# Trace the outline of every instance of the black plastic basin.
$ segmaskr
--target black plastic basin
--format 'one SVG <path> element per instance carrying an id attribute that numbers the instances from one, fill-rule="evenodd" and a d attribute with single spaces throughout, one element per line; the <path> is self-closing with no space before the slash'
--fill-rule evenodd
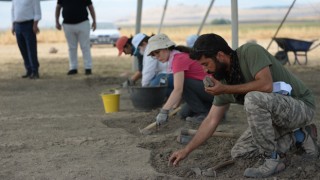
<path id="1" fill-rule="evenodd" d="M 129 90 L 130 98 L 134 107 L 135 108 L 139 110 L 146 111 L 150 111 L 154 109 L 158 108 L 162 106 L 165 100 L 167 88 L 167 86 L 151 87 L 143 87 L 133 86 L 129 86 L 128 89 Z"/>

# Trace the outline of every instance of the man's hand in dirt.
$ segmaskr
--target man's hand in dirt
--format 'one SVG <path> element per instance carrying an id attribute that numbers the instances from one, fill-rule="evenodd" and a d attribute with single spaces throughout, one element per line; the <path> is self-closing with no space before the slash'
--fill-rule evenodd
<path id="1" fill-rule="evenodd" d="M 209 87 L 205 87 L 205 91 L 210 94 L 213 95 L 217 95 L 224 94 L 225 92 L 225 85 L 223 84 L 219 81 L 212 77 L 210 77 L 214 85 L 215 86 Z"/>
<path id="2" fill-rule="evenodd" d="M 173 153 L 172 154 L 169 159 L 169 163 L 168 165 L 178 166 L 179 162 L 185 158 L 188 154 L 186 150 L 185 149 L 181 149 L 181 150 L 176 151 Z"/>

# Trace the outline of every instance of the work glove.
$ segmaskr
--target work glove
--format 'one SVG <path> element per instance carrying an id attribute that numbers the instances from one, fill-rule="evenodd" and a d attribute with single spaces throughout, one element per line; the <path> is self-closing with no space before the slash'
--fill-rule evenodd
<path id="1" fill-rule="evenodd" d="M 162 77 L 161 79 L 160 77 L 160 86 L 164 86 L 168 85 L 168 81 L 166 77 Z"/>
<path id="2" fill-rule="evenodd" d="M 164 124 L 168 121 L 169 111 L 170 110 L 161 109 L 159 113 L 156 118 L 156 123 L 158 126 Z"/>
<path id="3" fill-rule="evenodd" d="M 129 86 L 133 86 L 134 85 L 134 81 L 130 79 L 127 79 L 126 81 L 122 83 L 122 87 L 125 88 Z"/>

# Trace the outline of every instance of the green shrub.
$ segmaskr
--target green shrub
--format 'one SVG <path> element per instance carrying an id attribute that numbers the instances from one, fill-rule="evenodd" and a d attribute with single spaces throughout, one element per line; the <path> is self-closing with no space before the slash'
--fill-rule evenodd
<path id="1" fill-rule="evenodd" d="M 231 24 L 231 21 L 230 20 L 221 18 L 222 19 L 215 19 L 211 21 L 211 24 L 219 25 L 224 24 Z"/>

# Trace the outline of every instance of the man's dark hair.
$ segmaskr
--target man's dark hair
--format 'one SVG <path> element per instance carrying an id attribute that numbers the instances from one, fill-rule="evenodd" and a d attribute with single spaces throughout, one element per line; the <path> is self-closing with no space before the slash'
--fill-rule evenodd
<path id="1" fill-rule="evenodd" d="M 210 33 L 212 34 L 204 34 L 198 37 L 198 38 L 195 42 L 191 52 L 190 53 L 190 58 L 196 60 L 198 60 L 203 56 L 214 59 L 218 52 L 221 51 L 225 53 L 226 54 L 231 54 L 233 50 L 232 50 L 224 39 L 220 36 L 216 34 Z"/>

